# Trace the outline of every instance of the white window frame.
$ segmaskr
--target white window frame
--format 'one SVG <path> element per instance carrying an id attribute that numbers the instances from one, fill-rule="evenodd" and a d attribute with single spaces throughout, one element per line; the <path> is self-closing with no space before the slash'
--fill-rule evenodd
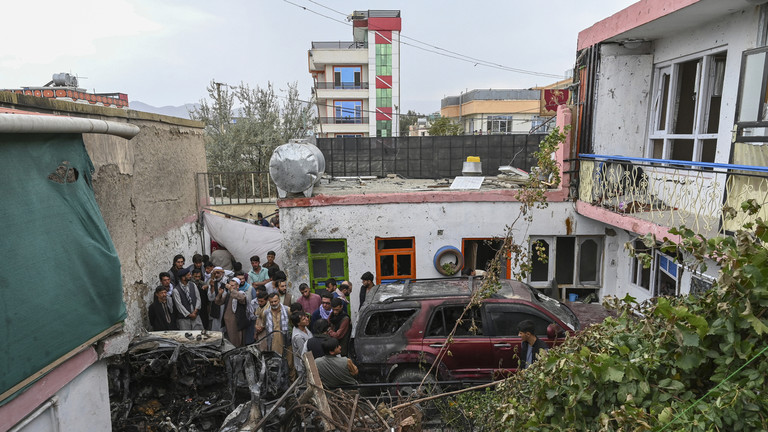
<path id="1" fill-rule="evenodd" d="M 511 115 L 489 115 L 486 119 L 487 125 L 486 125 L 488 134 L 509 134 L 513 132 L 513 127 L 514 117 Z M 506 130 L 502 132 L 501 129 L 501 124 L 504 123 Z"/>
<path id="2" fill-rule="evenodd" d="M 673 151 L 673 140 L 693 140 L 693 147 L 690 161 L 700 162 L 702 157 L 702 151 L 705 140 L 717 140 L 719 132 L 706 133 L 706 121 L 710 110 L 709 100 L 714 91 L 716 63 L 715 58 L 727 55 L 727 47 L 720 47 L 657 64 L 654 73 L 649 120 L 646 156 L 654 159 L 654 141 L 662 140 L 663 145 L 660 159 L 671 159 Z M 699 59 L 696 74 L 695 92 L 696 102 L 694 109 L 692 133 L 672 133 L 676 121 L 678 109 L 677 104 L 677 94 L 679 90 L 680 69 L 682 64 Z M 669 74 L 669 84 L 665 107 L 663 107 L 664 95 L 664 82 L 662 78 L 665 74 Z M 664 122 L 664 129 L 659 129 L 662 111 L 665 115 Z"/>
<path id="3" fill-rule="evenodd" d="M 546 241 L 549 245 L 548 264 L 548 276 L 546 281 L 532 281 L 530 273 L 528 276 L 528 283 L 532 286 L 539 288 L 546 288 L 550 286 L 550 281 L 555 278 L 555 268 L 557 257 L 557 238 L 570 237 L 575 238 L 573 256 L 573 279 L 571 284 L 563 284 L 559 285 L 564 289 L 569 288 L 583 288 L 598 289 L 602 287 L 604 252 L 604 236 L 531 236 L 529 239 L 529 249 L 532 259 L 535 259 L 535 252 L 532 245 L 537 241 L 541 240 Z M 586 240 L 593 240 L 597 243 L 598 255 L 598 260 L 595 271 L 597 280 L 580 282 L 579 266 L 581 254 L 581 247 Z"/>
<path id="4" fill-rule="evenodd" d="M 635 256 L 631 256 L 629 271 L 629 280 L 631 284 L 655 296 L 659 296 L 659 279 L 664 275 L 675 281 L 675 295 L 680 295 L 680 283 L 683 267 L 676 262 L 675 258 L 662 252 L 655 248 L 644 251 L 651 255 L 652 259 L 649 276 L 648 287 L 642 286 L 642 281 L 643 263 Z M 671 270 L 671 266 L 674 266 L 674 270 Z"/>

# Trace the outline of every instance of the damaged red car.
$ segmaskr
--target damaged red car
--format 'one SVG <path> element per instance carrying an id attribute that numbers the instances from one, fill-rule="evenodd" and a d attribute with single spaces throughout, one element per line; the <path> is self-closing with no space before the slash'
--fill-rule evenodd
<path id="1" fill-rule="evenodd" d="M 567 333 L 574 333 L 580 329 L 579 319 L 568 306 L 519 281 L 502 280 L 498 290 L 478 306 L 471 308 L 462 316 L 474 290 L 480 289 L 483 280 L 479 278 L 464 277 L 422 280 L 415 280 L 376 286 L 361 309 L 354 344 L 354 358 L 365 381 L 413 382 L 421 380 L 437 358 L 441 357 L 433 373 L 435 378 L 442 381 L 461 380 L 488 380 L 517 371 L 522 340 L 518 335 L 518 324 L 525 319 L 534 322 L 537 336 L 551 346 L 561 341 Z M 449 336 L 455 326 L 456 330 L 449 344 Z M 446 349 L 451 352 L 441 356 Z"/>

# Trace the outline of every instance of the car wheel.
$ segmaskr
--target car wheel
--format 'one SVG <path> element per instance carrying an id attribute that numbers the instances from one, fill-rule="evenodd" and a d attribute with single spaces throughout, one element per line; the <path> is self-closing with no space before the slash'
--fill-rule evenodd
<path id="1" fill-rule="evenodd" d="M 427 369 L 423 369 L 414 367 L 409 367 L 396 370 L 392 377 L 391 381 L 393 385 L 389 394 L 395 395 L 401 398 L 417 398 L 439 393 L 440 389 L 434 374 L 426 374 Z"/>
<path id="2" fill-rule="evenodd" d="M 409 367 L 396 371 L 393 375 L 391 381 L 393 385 L 390 389 L 390 395 L 394 400 L 391 402 L 398 403 L 404 403 L 411 400 L 415 400 L 439 394 L 442 392 L 437 380 L 433 374 L 426 374 L 428 367 L 421 368 Z M 418 423 L 425 427 L 429 425 L 438 426 L 444 423 L 442 409 L 442 405 L 439 400 L 421 401 L 408 408 L 402 413 L 403 417 L 411 415 L 415 418 Z"/>

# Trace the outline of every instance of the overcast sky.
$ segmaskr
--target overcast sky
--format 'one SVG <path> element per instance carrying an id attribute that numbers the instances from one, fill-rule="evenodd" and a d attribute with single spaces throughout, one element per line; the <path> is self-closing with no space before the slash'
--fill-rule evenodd
<path id="1" fill-rule="evenodd" d="M 254 86 L 273 82 L 277 88 L 285 88 L 285 83 L 297 81 L 302 98 L 309 98 L 312 82 L 307 65 L 307 52 L 312 41 L 352 40 L 352 27 L 315 14 L 308 9 L 345 22 L 344 16 L 328 8 L 347 14 L 354 10 L 401 9 L 403 42 L 420 45 L 406 36 L 437 47 L 507 67 L 551 74 L 563 74 L 574 65 L 577 32 L 633 3 L 636 0 L 466 1 L 440 0 L 412 0 L 408 1 L 254 0 L 218 1 L 200 0 L 29 0 L 1 2 L 4 41 L 0 47 L 0 89 L 44 85 L 58 71 L 81 75 L 80 85 L 90 91 L 127 93 L 130 99 L 160 107 L 196 102 L 207 96 L 206 87 L 212 80 L 236 85 L 242 81 Z M 430 53 L 404 44 L 401 56 L 401 111 L 412 109 L 426 113 L 439 110 L 441 98 L 476 88 L 524 88 L 551 83 L 557 79 L 491 68 Z"/>

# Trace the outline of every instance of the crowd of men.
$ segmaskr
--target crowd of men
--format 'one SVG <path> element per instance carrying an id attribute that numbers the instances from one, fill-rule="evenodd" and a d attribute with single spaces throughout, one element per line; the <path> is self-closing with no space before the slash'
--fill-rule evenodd
<path id="1" fill-rule="evenodd" d="M 147 312 L 152 330 L 207 330 L 224 332 L 228 340 L 237 347 L 256 343 L 259 350 L 278 352 L 288 361 L 292 377 L 304 378 L 305 373 L 301 356 L 308 351 L 312 351 L 323 383 L 328 388 L 357 384 L 354 378 L 358 371 L 355 365 L 347 358 L 352 330 L 352 324 L 349 313 L 352 284 L 348 281 L 338 282 L 334 279 L 328 279 L 321 294 L 313 293 L 306 283 L 299 284 L 300 297 L 294 300 L 288 291 L 288 283 L 286 275 L 275 261 L 275 252 L 270 250 L 263 265 L 259 256 L 250 257 L 251 270 L 245 273 L 239 263 L 233 262 L 231 270 L 215 265 L 208 256 L 194 254 L 191 266 L 186 266 L 184 255 L 175 255 L 170 271 L 159 273 L 160 284 L 155 290 L 155 297 Z M 361 276 L 360 305 L 364 302 L 366 295 L 373 287 L 373 275 L 368 271 Z"/>

